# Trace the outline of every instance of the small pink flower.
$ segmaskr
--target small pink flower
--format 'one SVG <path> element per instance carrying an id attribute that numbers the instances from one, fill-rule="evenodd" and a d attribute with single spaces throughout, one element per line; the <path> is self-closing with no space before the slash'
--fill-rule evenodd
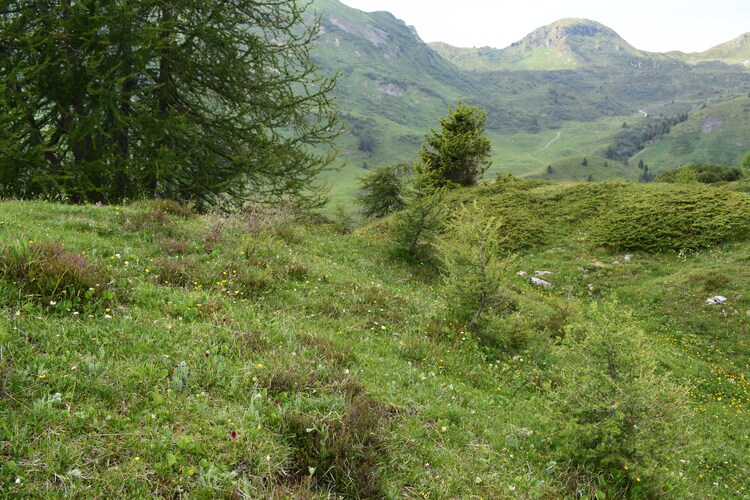
<path id="1" fill-rule="evenodd" d="M 275 405 L 279 405 L 279 401 L 278 399 L 274 401 L 274 403 Z"/>
<path id="2" fill-rule="evenodd" d="M 230 436 L 232 439 L 236 439 L 237 437 L 237 433 L 234 431 L 232 431 L 230 435 Z"/>

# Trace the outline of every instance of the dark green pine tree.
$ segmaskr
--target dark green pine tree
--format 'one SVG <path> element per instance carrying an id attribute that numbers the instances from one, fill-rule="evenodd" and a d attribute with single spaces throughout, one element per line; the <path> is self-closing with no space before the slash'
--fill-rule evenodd
<path id="1" fill-rule="evenodd" d="M 491 147 L 488 139 L 484 136 L 486 112 L 476 107 L 459 102 L 455 109 L 449 108 L 448 116 L 440 118 L 441 128 L 439 132 L 432 129 L 419 150 L 419 157 L 415 165 L 415 169 L 425 185 L 433 188 L 475 185 L 491 163 L 489 157 Z"/>
<path id="2" fill-rule="evenodd" d="M 4 1 L 0 9 L 0 185 L 5 193 L 23 197 L 42 192 L 61 194 L 75 201 L 112 201 L 143 196 L 189 199 L 209 204 L 219 201 L 294 195 L 310 198 L 320 194 L 311 188 L 314 178 L 333 161 L 333 153 L 320 153 L 320 146 L 330 146 L 340 129 L 329 95 L 335 80 L 321 77 L 308 55 L 317 32 L 317 22 L 305 23 L 304 8 L 293 0 L 258 1 L 254 0 L 142 0 L 34 1 Z"/>

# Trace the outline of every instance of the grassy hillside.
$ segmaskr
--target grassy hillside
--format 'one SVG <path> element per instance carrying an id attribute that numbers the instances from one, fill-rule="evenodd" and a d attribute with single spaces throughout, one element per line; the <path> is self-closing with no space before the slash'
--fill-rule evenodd
<path id="1" fill-rule="evenodd" d="M 411 263 L 394 254 L 389 229 L 395 221 L 374 224 L 353 235 L 340 235 L 336 227 L 288 209 L 254 210 L 244 214 L 201 216 L 169 202 L 147 202 L 117 208 L 8 201 L 0 203 L 0 487 L 3 496 L 262 498 L 559 498 L 572 495 L 677 498 L 721 498 L 747 495 L 750 423 L 748 319 L 750 315 L 747 226 L 749 196 L 704 186 L 601 184 L 560 185 L 507 179 L 491 186 L 453 193 L 450 204 L 475 199 L 503 221 L 502 230 L 513 232 L 514 259 L 502 252 L 502 299 L 485 312 L 489 328 L 467 331 L 456 308 L 455 289 L 428 261 Z M 709 222 L 716 243 L 690 250 L 693 238 L 675 240 L 685 251 L 607 250 L 594 241 L 631 245 L 625 234 L 601 229 L 630 228 L 636 219 L 685 229 Z M 598 426 L 577 402 L 602 403 L 597 386 L 623 391 L 615 406 L 635 418 L 646 435 L 607 417 L 603 422 L 624 447 L 602 457 L 595 440 Z M 516 272 L 550 271 L 551 289 L 536 288 Z M 725 306 L 705 307 L 704 301 L 715 294 L 727 297 Z M 610 368 L 591 353 L 610 345 Z M 695 207 L 672 220 L 668 206 Z M 647 420 L 655 401 L 661 416 Z M 670 235 L 646 228 L 647 234 L 668 239 Z"/>
<path id="2" fill-rule="evenodd" d="M 692 60 L 717 60 L 733 64 L 741 64 L 750 68 L 750 33 L 745 33 L 734 39 L 719 45 L 701 53 L 693 54 L 686 56 Z"/>
<path id="3" fill-rule="evenodd" d="M 574 156 L 560 159 L 550 163 L 546 166 L 540 168 L 537 172 L 525 177 L 529 178 L 542 179 L 549 181 L 599 181 L 620 179 L 633 182 L 637 182 L 642 172 L 635 166 L 595 156 Z"/>
<path id="4" fill-rule="evenodd" d="M 750 98 L 745 97 L 705 107 L 690 114 L 686 122 L 676 125 L 667 136 L 647 147 L 632 159 L 637 162 L 640 158 L 655 170 L 660 171 L 671 169 L 687 163 L 715 163 L 729 165 L 739 165 L 744 157 L 750 150 Z"/>

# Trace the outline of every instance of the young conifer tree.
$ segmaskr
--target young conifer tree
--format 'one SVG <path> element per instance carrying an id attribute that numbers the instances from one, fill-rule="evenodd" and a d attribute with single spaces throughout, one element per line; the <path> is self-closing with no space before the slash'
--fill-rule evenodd
<path id="1" fill-rule="evenodd" d="M 410 171 L 408 166 L 396 164 L 396 165 L 379 166 L 375 168 L 367 175 L 360 179 L 360 194 L 358 199 L 362 215 L 367 218 L 378 218 L 403 209 L 405 204 L 406 177 Z"/>
<path id="2" fill-rule="evenodd" d="M 425 184 L 434 188 L 476 185 L 481 176 L 491 164 L 489 160 L 490 142 L 484 135 L 485 128 L 486 112 L 476 107 L 459 102 L 455 109 L 450 108 L 447 117 L 440 118 L 441 128 L 439 132 L 433 129 L 425 138 L 425 143 L 421 146 L 415 168 Z"/>

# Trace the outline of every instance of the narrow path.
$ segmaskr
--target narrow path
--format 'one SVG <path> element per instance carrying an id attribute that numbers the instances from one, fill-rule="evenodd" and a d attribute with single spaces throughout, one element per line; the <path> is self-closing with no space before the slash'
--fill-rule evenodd
<path id="1" fill-rule="evenodd" d="M 532 155 L 545 150 L 550 147 L 553 143 L 560 139 L 561 135 L 561 131 L 557 131 L 557 136 L 549 141 L 544 147 L 526 155 L 527 157 L 540 163 L 541 164 L 542 164 L 546 163 L 542 161 L 537 158 L 533 157 Z"/>

